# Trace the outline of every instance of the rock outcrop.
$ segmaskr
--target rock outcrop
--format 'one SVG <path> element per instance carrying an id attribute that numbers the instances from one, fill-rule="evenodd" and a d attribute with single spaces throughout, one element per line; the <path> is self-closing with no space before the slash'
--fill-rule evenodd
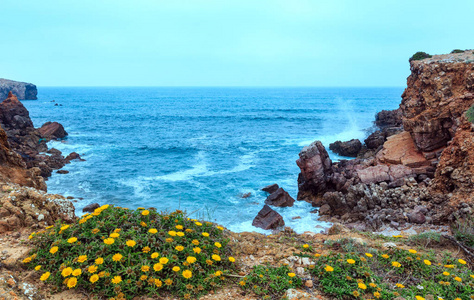
<path id="1" fill-rule="evenodd" d="M 363 158 L 357 159 L 332 163 L 320 142 L 315 142 L 301 151 L 297 163 L 301 171 L 298 178 L 298 200 L 305 200 L 320 208 L 319 213 L 326 219 L 336 218 L 346 222 L 363 222 L 372 229 L 376 229 L 386 223 L 399 225 L 407 222 L 420 224 L 425 222 L 442 223 L 455 217 L 468 215 L 474 207 L 474 181 L 473 177 L 474 165 L 474 125 L 468 122 L 463 115 L 468 108 L 474 104 L 474 62 L 474 54 L 469 60 L 460 61 L 451 55 L 435 56 L 431 59 L 411 62 L 411 73 L 407 81 L 407 87 L 403 94 L 400 109 L 393 111 L 383 111 L 376 116 L 376 124 L 381 128 L 365 140 L 366 148 L 373 152 L 365 152 Z"/>
<path id="2" fill-rule="evenodd" d="M 268 196 L 266 200 L 265 199 L 265 204 L 280 207 L 290 207 L 294 205 L 295 200 L 282 188 L 278 188 L 278 189 Z"/>
<path id="3" fill-rule="evenodd" d="M 63 157 L 61 152 L 55 149 L 48 150 L 46 142 L 52 139 L 59 139 L 64 138 L 67 134 L 62 125 L 56 122 L 47 122 L 39 129 L 35 129 L 29 115 L 28 111 L 13 93 L 10 92 L 5 100 L 0 103 L 0 125 L 6 132 L 11 149 L 20 155 L 28 169 L 39 168 L 41 176 L 45 178 L 50 177 L 53 170 L 62 168 L 68 161 Z"/>
<path id="4" fill-rule="evenodd" d="M 10 91 L 15 95 L 22 100 L 37 100 L 37 89 L 35 85 L 30 83 L 21 82 L 4 79 L 0 78 L 0 99 L 5 99 Z"/>
<path id="5" fill-rule="evenodd" d="M 360 151 L 362 147 L 362 143 L 357 139 L 353 139 L 345 142 L 337 141 L 329 145 L 329 149 L 333 151 L 333 152 L 342 156 L 351 157 L 357 157 L 357 156 Z"/>

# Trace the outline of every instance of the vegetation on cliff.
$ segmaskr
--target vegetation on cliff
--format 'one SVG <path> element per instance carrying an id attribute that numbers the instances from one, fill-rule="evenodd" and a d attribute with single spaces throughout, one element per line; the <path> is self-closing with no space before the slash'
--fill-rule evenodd
<path id="1" fill-rule="evenodd" d="M 466 112 L 466 116 L 469 122 L 474 123 L 474 105 L 470 107 Z"/>
<path id="2" fill-rule="evenodd" d="M 433 56 L 425 52 L 417 52 L 408 60 L 410 61 L 417 60 L 421 60 L 426 58 L 430 58 Z"/>

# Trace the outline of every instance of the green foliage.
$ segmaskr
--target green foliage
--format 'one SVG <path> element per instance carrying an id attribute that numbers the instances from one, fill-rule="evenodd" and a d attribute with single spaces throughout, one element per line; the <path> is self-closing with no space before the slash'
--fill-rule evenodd
<path id="1" fill-rule="evenodd" d="M 466 118 L 467 118 L 469 122 L 474 123 L 474 105 L 470 107 L 466 112 Z"/>
<path id="2" fill-rule="evenodd" d="M 466 51 L 458 49 L 455 49 L 451 51 L 451 54 L 459 53 L 463 53 Z"/>
<path id="3" fill-rule="evenodd" d="M 224 283 L 226 274 L 234 270 L 235 259 L 231 255 L 231 250 L 228 245 L 229 240 L 224 237 L 223 228 L 208 222 L 201 222 L 187 218 L 183 212 L 177 211 L 170 214 L 156 212 L 152 209 L 146 210 L 142 208 L 135 210 L 104 205 L 93 213 L 84 215 L 80 220 L 71 225 L 57 224 L 30 236 L 35 246 L 30 257 L 23 261 L 28 267 L 36 269 L 41 274 L 41 280 L 54 285 L 53 292 L 69 288 L 80 288 L 85 289 L 100 297 L 115 297 L 115 299 L 131 299 L 136 296 L 160 294 L 165 291 L 186 299 L 194 299 Z"/>
<path id="4" fill-rule="evenodd" d="M 409 60 L 409 61 L 418 60 L 422 60 L 426 58 L 430 58 L 433 56 L 429 54 L 424 52 L 416 52 Z"/>
<path id="5" fill-rule="evenodd" d="M 449 256 L 444 256 L 438 264 L 433 254 L 421 254 L 414 250 L 407 250 L 397 248 L 382 252 L 365 253 L 356 252 L 346 253 L 331 253 L 327 255 L 316 254 L 316 263 L 309 268 L 311 273 L 315 277 L 320 289 L 333 298 L 340 299 L 392 299 L 401 296 L 407 299 L 423 299 L 428 295 L 432 295 L 437 300 L 439 296 L 443 299 L 470 299 L 474 294 L 474 275 L 463 260 L 456 260 Z"/>
<path id="6" fill-rule="evenodd" d="M 258 265 L 254 267 L 250 273 L 242 279 L 239 283 L 242 288 L 247 291 L 251 291 L 264 299 L 280 299 L 287 289 L 300 287 L 302 284 L 302 280 L 293 273 L 288 266 L 273 267 L 267 264 L 268 265 Z"/>
<path id="7" fill-rule="evenodd" d="M 421 246 L 426 247 L 431 244 L 437 244 L 441 243 L 442 236 L 440 233 L 436 232 L 425 232 L 411 236 L 407 239 L 407 243 L 411 245 Z"/>
<path id="8" fill-rule="evenodd" d="M 474 247 L 474 217 L 469 217 L 465 219 L 457 219 L 451 227 L 455 238 L 460 242 L 470 247 Z"/>

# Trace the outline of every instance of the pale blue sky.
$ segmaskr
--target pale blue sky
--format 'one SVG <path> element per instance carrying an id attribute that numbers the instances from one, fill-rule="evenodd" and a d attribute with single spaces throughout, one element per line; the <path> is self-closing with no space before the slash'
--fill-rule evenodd
<path id="1" fill-rule="evenodd" d="M 474 1 L 361 0 L 327 0 L 323 1 L 297 0 L 187 0 L 114 0 L 83 0 L 79 1 L 55 0 L 0 0 L 0 77 L 30 82 L 43 86 L 405 86 L 409 70 L 408 59 L 415 51 L 424 51 L 434 54 L 448 53 L 454 48 L 473 49 Z"/>

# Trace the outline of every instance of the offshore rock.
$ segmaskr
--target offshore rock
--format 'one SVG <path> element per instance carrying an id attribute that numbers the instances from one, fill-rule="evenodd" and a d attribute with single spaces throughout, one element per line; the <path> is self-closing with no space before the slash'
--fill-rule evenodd
<path id="1" fill-rule="evenodd" d="M 261 228 L 266 230 L 271 229 L 275 229 L 277 228 L 285 225 L 285 223 L 282 216 L 267 205 L 263 205 L 265 206 L 262 208 L 254 219 L 252 223 L 253 226 Z"/>
<path id="2" fill-rule="evenodd" d="M 265 201 L 265 204 L 280 207 L 290 207 L 294 205 L 295 200 L 282 188 L 278 188 L 277 190 L 270 195 L 269 195 Z"/>
<path id="3" fill-rule="evenodd" d="M 101 206 L 97 203 L 93 203 L 88 205 L 83 208 L 83 212 L 88 212 L 90 213 L 95 212 L 93 211 Z"/>
<path id="4" fill-rule="evenodd" d="M 30 83 L 21 82 L 5 79 L 0 78 L 0 99 L 5 99 L 10 91 L 15 95 L 22 100 L 37 100 L 37 89 L 35 85 Z"/>
<path id="5" fill-rule="evenodd" d="M 362 143 L 357 139 L 353 139 L 345 142 L 337 141 L 329 145 L 329 149 L 333 151 L 333 152 L 342 156 L 353 157 L 357 157 L 357 156 L 360 151 L 362 147 Z"/>
<path id="6" fill-rule="evenodd" d="M 271 194 L 275 192 L 277 189 L 278 191 L 279 185 L 277 184 L 271 184 L 273 185 L 269 185 L 261 189 L 261 190 Z"/>
<path id="7" fill-rule="evenodd" d="M 380 112 L 376 114 L 376 118 L 375 123 L 379 128 L 383 129 L 387 127 L 401 127 L 402 125 L 402 112 L 400 108 L 399 109 L 393 110 L 383 110 Z"/>
<path id="8" fill-rule="evenodd" d="M 48 122 L 44 124 L 43 124 L 41 128 L 38 129 L 38 130 L 42 137 L 49 141 L 50 140 L 55 139 L 60 139 L 64 138 L 68 135 L 64 128 L 60 123 L 56 122 Z"/>

